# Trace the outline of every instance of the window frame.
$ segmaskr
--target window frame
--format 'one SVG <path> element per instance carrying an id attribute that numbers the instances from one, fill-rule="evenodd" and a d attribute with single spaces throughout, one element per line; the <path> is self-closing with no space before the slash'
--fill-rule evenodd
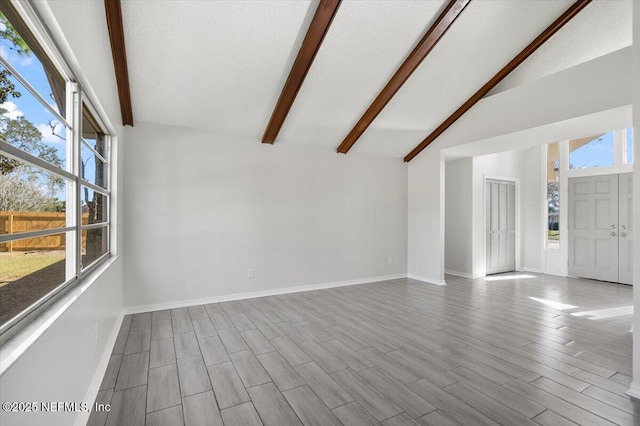
<path id="1" fill-rule="evenodd" d="M 558 142 L 553 142 L 545 145 L 545 163 L 544 174 L 545 178 L 544 193 L 545 228 L 544 239 L 544 244 L 546 249 L 559 249 L 562 236 L 560 229 L 562 206 L 560 199 L 560 187 L 562 163 L 561 156 L 562 143 Z M 558 190 L 559 206 L 557 214 L 558 231 L 559 233 L 557 240 L 551 240 L 549 237 L 549 220 L 552 215 L 549 211 L 549 166 L 551 163 L 549 160 L 549 147 L 554 144 L 557 144 L 557 148 L 558 158 L 554 162 L 554 173 L 557 174 L 557 178 L 556 182 L 558 186 Z M 556 161 L 559 164 L 556 171 L 555 165 Z"/>
<path id="2" fill-rule="evenodd" d="M 64 169 L 56 166 L 1 139 L 0 150 L 4 155 L 65 179 L 72 188 L 66 188 L 66 202 L 67 226 L 42 230 L 0 235 L 0 244 L 30 238 L 65 233 L 67 237 L 65 252 L 65 281 L 51 290 L 0 326 L 0 345 L 21 330 L 70 290 L 81 284 L 86 277 L 113 255 L 113 195 L 112 191 L 113 169 L 113 137 L 112 132 L 94 106 L 94 102 L 78 82 L 77 78 L 53 41 L 48 31 L 31 5 L 25 2 L 4 2 L 2 8 L 5 16 L 28 43 L 34 54 L 45 70 L 50 70 L 64 79 L 66 100 L 65 117 L 55 110 L 33 86 L 4 58 L 0 56 L 0 63 L 17 80 L 67 128 L 67 135 L 65 144 L 67 152 L 66 163 Z M 84 186 L 106 197 L 106 217 L 99 223 L 82 225 L 83 208 L 81 191 Z M 82 232 L 103 228 L 106 236 L 106 251 L 86 265 L 82 264 Z M 104 163 L 105 189 L 81 178 L 82 145 L 93 151 L 96 159 Z M 82 136 L 83 114 L 89 114 L 92 125 L 104 135 L 104 155 L 99 154 Z M 33 48 L 32 43 L 37 43 L 37 47 Z M 45 59 L 41 60 L 41 55 L 46 55 Z M 87 240 L 85 250 L 89 250 Z M 24 36 L 26 30 L 29 34 Z M 69 224 L 72 217 L 73 223 Z"/>
<path id="3" fill-rule="evenodd" d="M 554 249 L 566 250 L 566 245 L 562 240 L 562 231 L 566 229 L 563 224 L 563 217 L 566 221 L 566 213 L 563 213 L 562 200 L 567 194 L 566 182 L 571 178 L 612 174 L 628 173 L 633 171 L 633 163 L 627 163 L 627 146 L 626 133 L 631 127 L 621 129 L 604 131 L 603 134 L 613 132 L 614 148 L 614 164 L 610 166 L 604 166 L 580 168 L 570 168 L 570 139 L 551 142 L 544 144 L 544 170 L 543 174 L 544 180 L 544 216 L 545 220 L 544 241 L 544 250 Z M 548 146 L 554 143 L 558 143 L 559 159 L 560 206 L 559 224 L 560 238 L 557 243 L 549 243 L 548 234 L 548 208 L 547 204 L 548 200 L 547 185 Z"/>

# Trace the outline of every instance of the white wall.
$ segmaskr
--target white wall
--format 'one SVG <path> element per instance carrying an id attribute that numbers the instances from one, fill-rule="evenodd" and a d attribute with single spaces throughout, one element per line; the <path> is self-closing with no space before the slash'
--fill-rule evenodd
<path id="1" fill-rule="evenodd" d="M 447 155 L 473 156 L 516 149 L 526 149 L 535 144 L 573 138 L 594 133 L 628 127 L 630 120 L 628 110 L 621 108 L 631 104 L 630 83 L 631 79 L 632 47 L 630 46 L 560 72 L 529 82 L 517 87 L 482 99 L 449 129 L 439 137 L 440 149 L 447 148 Z M 587 120 L 579 119 L 589 115 Z M 615 114 L 608 114 L 611 109 Z"/>
<path id="2" fill-rule="evenodd" d="M 518 179 L 517 187 L 520 191 L 523 178 L 523 159 L 524 155 L 522 151 L 508 151 L 500 153 L 473 157 L 473 206 L 472 210 L 473 218 L 473 266 L 472 273 L 474 277 L 484 276 L 486 272 L 485 249 L 485 196 L 484 177 L 500 177 Z M 516 219 L 521 228 L 517 230 L 520 235 L 520 247 L 516 248 L 516 255 L 521 255 L 522 251 L 522 217 Z M 522 209 L 516 205 L 516 211 L 522 214 Z M 517 259 L 516 263 L 521 266 L 521 259 Z M 521 201 L 516 199 L 516 203 Z"/>
<path id="3" fill-rule="evenodd" d="M 633 115 L 634 137 L 634 182 L 640 182 L 640 72 L 640 38 L 640 2 L 633 2 L 633 45 L 634 49 L 633 66 Z M 633 278 L 634 286 L 633 303 L 634 307 L 633 330 L 633 380 L 629 393 L 636 398 L 640 399 L 640 314 L 640 273 L 635 273 Z M 640 229 L 640 185 L 635 184 L 633 196 L 634 198 L 634 228 L 635 232 L 634 243 L 634 265 L 640 265 L 640 238 L 638 238 L 638 233 Z"/>
<path id="4" fill-rule="evenodd" d="M 425 151 L 409 163 L 408 174 L 408 277 L 439 285 L 445 284 L 444 277 L 445 248 L 444 239 L 445 226 L 444 221 L 444 189 L 445 174 L 444 159 L 439 149 L 435 147 Z"/>
<path id="5" fill-rule="evenodd" d="M 473 207 L 473 159 L 468 158 L 445 162 L 445 272 L 463 276 L 472 277 L 472 269 Z"/>
<path id="6" fill-rule="evenodd" d="M 518 149 L 527 149 L 534 145 L 628 126 L 631 98 L 629 89 L 632 48 L 628 47 L 577 66 L 484 98 L 426 149 L 409 163 L 409 223 L 409 254 L 408 271 L 410 275 L 441 283 L 444 278 L 444 167 L 440 158 L 445 151 L 447 156 L 467 157 Z"/>
<path id="7" fill-rule="evenodd" d="M 111 338 L 118 314 L 122 311 L 122 259 L 110 266 L 97 281 L 84 293 L 44 332 L 0 378 L 0 393 L 2 401 L 65 402 L 86 402 L 92 405 L 95 395 L 89 392 L 91 386 L 99 385 L 104 371 L 99 371 L 99 366 L 107 350 L 110 354 L 113 342 Z M 46 425 L 55 425 L 68 426 L 75 423 L 79 413 L 72 412 L 44 412 L 30 413 L 7 412 L 1 411 L 0 422 L 3 426 Z"/>
<path id="8" fill-rule="evenodd" d="M 545 240 L 544 233 L 546 229 L 546 210 L 543 200 L 545 193 L 545 166 L 544 162 L 546 157 L 544 153 L 547 145 L 541 145 L 530 148 L 524 152 L 523 166 L 524 176 L 521 188 L 523 235 L 523 259 L 522 270 L 534 272 L 543 272 L 544 265 L 543 252 Z"/>
<path id="9" fill-rule="evenodd" d="M 516 179 L 521 193 L 524 176 L 524 153 L 520 151 L 508 151 L 504 152 L 445 162 L 445 272 L 468 277 L 483 277 L 486 272 L 485 247 L 485 192 L 484 181 L 486 177 Z M 517 250 L 519 257 L 517 264 L 522 265 L 523 221 L 523 209 L 521 204 L 516 208 L 520 215 L 519 219 L 520 245 Z M 522 202 L 522 195 L 516 202 Z"/>
<path id="10" fill-rule="evenodd" d="M 187 301 L 299 286 L 375 278 L 407 273 L 407 166 L 401 160 L 368 154 L 340 155 L 329 149 L 295 144 L 262 145 L 256 138 L 244 138 L 138 122 L 134 128 L 127 128 L 125 209 L 127 261 L 125 265 L 125 307 L 134 307 L 179 304 Z M 247 278 L 250 267 L 256 273 L 254 278 Z"/>
<path id="11" fill-rule="evenodd" d="M 111 349 L 109 342 L 122 310 L 123 263 L 121 258 L 110 265 L 103 274 L 74 301 L 70 306 L 0 377 L 0 393 L 3 401 L 48 401 L 87 402 L 96 395 L 91 395 L 90 388 L 98 383 L 104 371 L 100 371 L 105 353 L 110 353 Z M 51 3 L 43 2 L 34 2 L 61 49 L 79 75 L 80 82 L 103 107 L 102 111 L 112 123 L 112 130 L 117 137 L 117 145 L 123 145 L 122 129 L 110 50 L 106 26 L 103 2 L 56 1 Z M 3 426 L 20 425 L 72 425 L 77 419 L 77 413 L 12 413 L 0 412 L 0 422 Z M 122 188 L 122 159 L 116 151 L 115 159 L 118 166 L 114 173 L 117 185 L 114 196 L 116 203 Z M 122 230 L 121 215 L 116 210 L 114 221 L 119 225 L 117 235 L 113 235 L 116 242 L 115 251 L 122 255 Z"/>

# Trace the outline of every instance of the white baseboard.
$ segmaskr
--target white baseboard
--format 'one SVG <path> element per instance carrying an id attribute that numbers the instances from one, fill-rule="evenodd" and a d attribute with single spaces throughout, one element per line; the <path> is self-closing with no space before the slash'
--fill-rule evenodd
<path id="1" fill-rule="evenodd" d="M 632 382 L 630 385 L 630 389 L 626 391 L 626 394 L 637 400 L 640 400 L 640 384 L 639 384 Z"/>
<path id="2" fill-rule="evenodd" d="M 213 297 L 185 300 L 173 302 L 155 304 L 129 307 L 124 309 L 124 315 L 161 310 L 172 309 L 214 303 L 277 295 L 317 290 L 338 287 L 370 283 L 403 278 L 407 278 L 407 274 L 398 274 L 394 275 L 375 277 L 337 282 L 315 284 L 275 289 L 259 291 L 239 293 Z"/>
<path id="3" fill-rule="evenodd" d="M 544 274 L 544 272 L 542 269 L 538 268 L 523 267 L 522 270 L 524 272 L 536 273 L 540 274 Z"/>
<path id="4" fill-rule="evenodd" d="M 101 359 L 99 363 L 86 395 L 83 401 L 91 405 L 93 404 L 97 396 L 109 363 L 114 346 L 124 318 L 124 313 L 121 312 L 116 320 L 110 336 L 107 342 Z M 89 411 L 80 411 L 76 417 L 75 426 L 85 426 L 89 419 L 91 412 Z"/>
<path id="5" fill-rule="evenodd" d="M 474 276 L 471 274 L 461 272 L 452 270 L 445 270 L 445 274 L 451 275 L 464 278 L 472 279 L 476 278 L 480 278 L 480 276 Z"/>
<path id="6" fill-rule="evenodd" d="M 435 285 L 442 286 L 446 285 L 446 282 L 443 280 L 436 280 L 429 278 L 413 274 L 407 274 L 407 278 L 408 278 Z"/>

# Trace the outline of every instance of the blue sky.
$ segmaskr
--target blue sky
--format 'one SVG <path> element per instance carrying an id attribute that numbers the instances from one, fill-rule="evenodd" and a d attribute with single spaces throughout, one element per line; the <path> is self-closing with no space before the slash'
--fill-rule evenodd
<path id="1" fill-rule="evenodd" d="M 627 156 L 628 163 L 632 163 L 633 161 L 633 128 L 631 128 L 627 130 L 626 136 L 627 154 L 628 158 Z"/>
<path id="2" fill-rule="evenodd" d="M 581 168 L 590 167 L 609 166 L 614 165 L 615 158 L 614 155 L 614 135 L 612 131 L 599 138 L 581 147 L 570 153 L 570 161 L 571 168 Z"/>
<path id="3" fill-rule="evenodd" d="M 46 143 L 57 148 L 60 158 L 64 160 L 66 154 L 64 141 L 53 135 L 48 122 L 59 123 L 55 116 L 48 111 L 25 87 L 14 78 L 9 77 L 21 94 L 19 98 L 10 98 L 3 106 L 13 118 L 22 115 L 36 126 L 41 132 Z M 0 53 L 38 92 L 55 110 L 59 112 L 51 95 L 51 90 L 42 65 L 33 54 L 21 57 L 12 49 L 10 49 L 7 42 L 2 41 L 0 45 Z M 64 125 L 58 124 L 56 128 L 56 133 L 64 137 L 65 133 Z"/>
<path id="4" fill-rule="evenodd" d="M 595 167 L 610 166 L 614 165 L 615 157 L 614 132 L 612 131 L 602 136 L 570 153 L 570 162 L 571 168 L 577 168 Z M 625 142 L 627 153 L 627 162 L 631 163 L 633 159 L 633 129 L 627 129 L 625 137 Z"/>
<path id="5" fill-rule="evenodd" d="M 55 148 L 66 169 L 67 166 L 66 155 L 66 141 L 56 135 L 66 137 L 66 129 L 46 107 L 17 80 L 11 75 L 10 80 L 15 84 L 16 88 L 22 95 L 18 98 L 10 98 L 2 107 L 8 111 L 8 115 L 13 118 L 23 116 L 37 127 L 42 134 L 44 143 Z M 0 39 L 0 55 L 6 60 L 25 78 L 48 103 L 53 109 L 61 113 L 52 96 L 52 91 L 42 65 L 34 54 L 24 55 L 18 55 L 9 42 Z M 86 166 L 85 173 L 88 181 L 94 182 L 95 166 L 94 154 L 83 144 L 82 156 Z M 59 191 L 56 195 L 60 200 L 65 198 L 64 191 Z M 49 122 L 56 124 L 54 135 Z"/>

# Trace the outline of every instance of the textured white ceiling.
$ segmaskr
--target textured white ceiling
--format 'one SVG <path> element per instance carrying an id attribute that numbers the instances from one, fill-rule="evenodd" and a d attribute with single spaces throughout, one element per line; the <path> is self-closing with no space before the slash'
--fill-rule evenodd
<path id="1" fill-rule="evenodd" d="M 158 1 L 124 0 L 123 13 L 135 120 L 253 136 L 258 144 L 318 2 L 302 1 Z M 440 42 L 352 149 L 402 158 L 567 8 L 573 0 L 473 0 Z M 336 148 L 444 7 L 446 1 L 344 0 L 276 142 L 314 144 Z M 524 82 L 551 74 L 631 44 L 630 0 L 594 1 L 499 86 L 494 92 L 507 90 Z"/>
<path id="2" fill-rule="evenodd" d="M 623 48 L 632 44 L 632 0 L 594 1 L 567 24 L 554 36 L 535 52 L 520 66 L 501 82 L 488 96 L 503 91 L 519 85 L 574 66 Z"/>
<path id="3" fill-rule="evenodd" d="M 137 1 L 122 1 L 123 18 L 134 116 L 134 120 L 218 131 L 226 133 L 261 136 L 298 49 L 295 45 L 301 32 L 305 33 L 309 25 L 306 21 L 311 1 Z"/>
<path id="4" fill-rule="evenodd" d="M 446 2 L 441 1 L 343 1 L 292 109 L 279 137 L 280 142 L 298 142 L 337 147 L 343 139 L 441 12 Z"/>

